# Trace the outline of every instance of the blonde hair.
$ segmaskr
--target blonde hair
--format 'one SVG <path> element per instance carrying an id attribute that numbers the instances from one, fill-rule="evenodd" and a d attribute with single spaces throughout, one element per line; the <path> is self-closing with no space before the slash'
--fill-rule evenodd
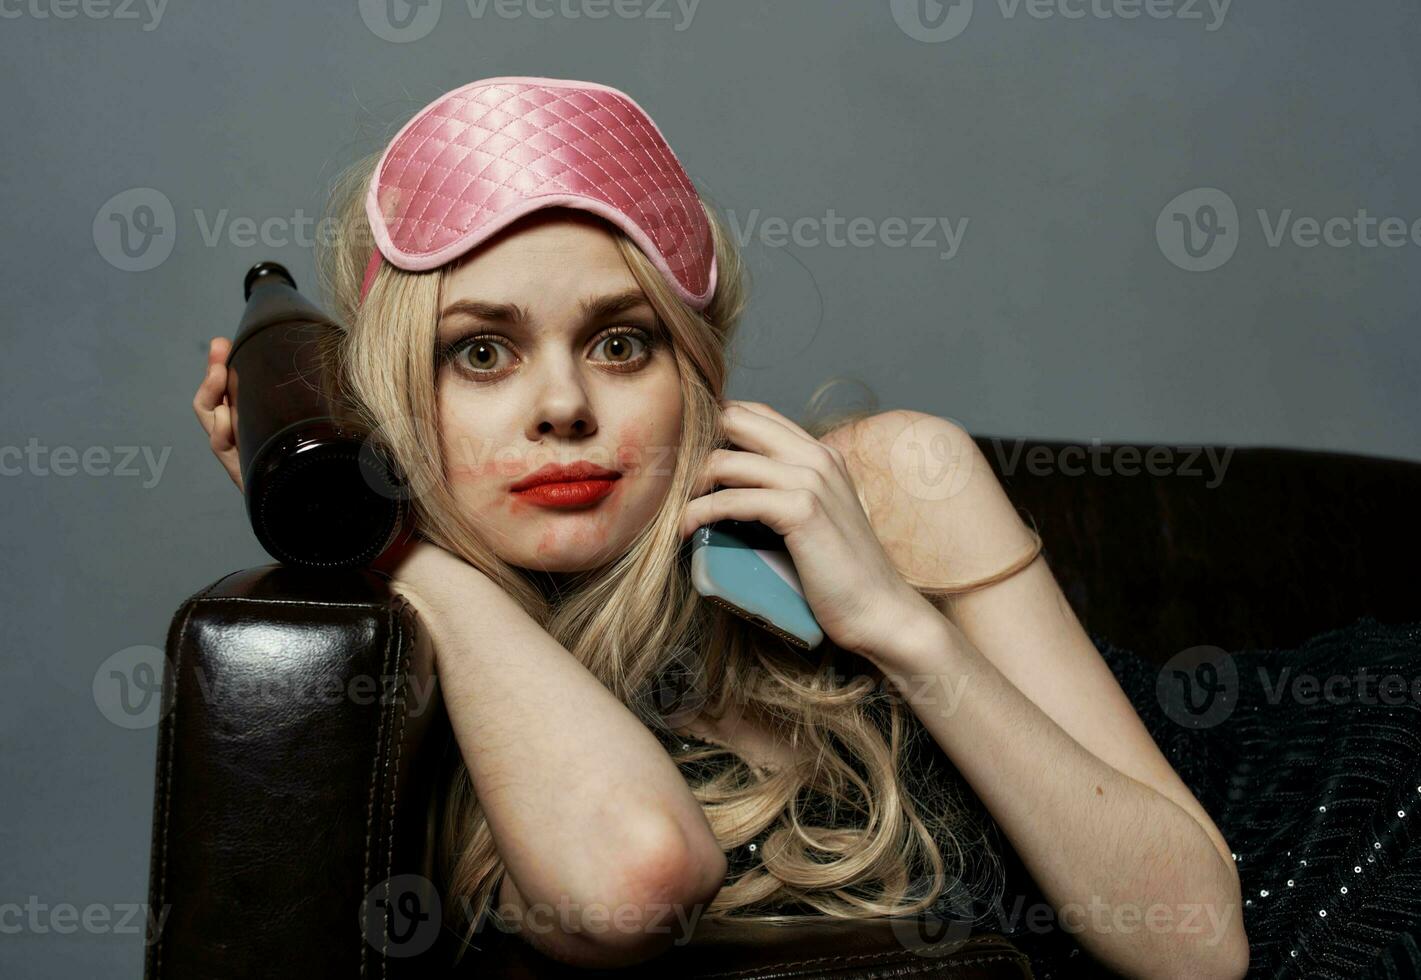
<path id="1" fill-rule="evenodd" d="M 434 343 L 442 270 L 413 274 L 383 263 L 363 304 L 358 294 L 372 239 L 362 203 L 378 154 L 371 154 L 337 178 L 330 204 L 338 231 L 317 256 L 327 303 L 348 326 L 337 357 L 340 381 L 408 476 L 421 533 L 497 581 L 543 628 L 661 737 L 727 852 L 765 835 L 756 866 L 728 881 L 704 913 L 710 917 L 792 922 L 825 916 L 866 917 L 916 913 L 949 901 L 998 898 L 1003 872 L 982 806 L 951 766 L 946 778 L 915 779 L 904 760 L 930 737 L 872 664 L 825 641 L 809 660 L 768 633 L 701 600 L 679 558 L 679 519 L 704 462 L 725 441 L 717 404 L 727 381 L 727 353 L 748 298 L 748 273 L 722 222 L 706 202 L 720 275 L 715 295 L 702 312 L 685 305 L 629 238 L 608 224 L 632 274 L 659 313 L 678 368 L 684 411 L 682 439 L 666 501 L 624 554 L 600 569 L 572 576 L 552 598 L 527 571 L 502 561 L 458 507 L 444 476 L 435 397 Z M 494 908 L 503 866 L 469 774 L 456 748 L 451 753 L 432 821 L 438 828 L 434 870 L 449 925 L 468 942 Z M 756 709 L 803 762 L 789 768 L 753 767 L 726 747 L 682 743 L 657 716 L 651 692 L 688 659 L 704 685 L 706 713 L 715 719 L 732 706 Z M 861 409 L 804 423 L 815 438 L 870 411 Z M 980 583 L 911 583 L 923 593 L 950 594 Z M 802 915 L 783 912 L 796 905 L 809 911 Z"/>

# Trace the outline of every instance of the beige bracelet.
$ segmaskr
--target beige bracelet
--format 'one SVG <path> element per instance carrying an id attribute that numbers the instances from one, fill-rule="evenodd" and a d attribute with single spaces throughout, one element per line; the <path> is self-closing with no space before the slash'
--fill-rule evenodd
<path id="1" fill-rule="evenodd" d="M 971 593 L 1000 582 L 1014 575 L 1027 567 L 1033 562 L 1043 549 L 1043 542 L 1038 532 L 1031 528 L 1033 543 L 1024 555 L 1001 570 L 985 578 L 970 582 L 933 584 L 915 580 L 905 576 L 905 581 L 917 591 L 939 595 L 959 595 Z"/>

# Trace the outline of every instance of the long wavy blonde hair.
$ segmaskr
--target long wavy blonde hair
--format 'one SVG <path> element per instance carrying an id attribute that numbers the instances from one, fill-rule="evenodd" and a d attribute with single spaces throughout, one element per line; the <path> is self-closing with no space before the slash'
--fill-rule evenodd
<path id="1" fill-rule="evenodd" d="M 765 835 L 756 866 L 729 879 L 704 913 L 708 917 L 796 923 L 807 918 L 890 916 L 998 899 L 1004 882 L 989 817 L 951 764 L 930 779 L 910 770 L 910 748 L 932 755 L 925 729 L 872 664 L 825 641 L 811 660 L 763 630 L 706 603 L 692 588 L 677 528 L 697 475 L 715 447 L 726 445 L 717 402 L 726 387 L 728 352 L 748 296 L 747 268 L 713 208 L 701 199 L 712 228 L 719 273 L 716 295 L 702 312 L 685 305 L 631 240 L 608 224 L 632 274 L 658 312 L 678 368 L 684 417 L 672 483 L 660 509 L 623 555 L 601 569 L 572 576 L 551 592 L 537 574 L 502 561 L 459 508 L 445 477 L 436 406 L 434 350 L 439 295 L 446 269 L 414 274 L 383 264 L 363 304 L 358 293 L 372 242 L 363 202 L 379 153 L 359 161 L 336 179 L 329 204 L 330 235 L 316 255 L 326 300 L 347 327 L 336 355 L 340 383 L 406 474 L 422 534 L 494 579 L 557 641 L 658 734 L 701 805 L 720 846 L 728 852 Z M 435 874 L 450 926 L 468 942 L 494 908 L 504 868 L 467 769 L 454 746 L 434 806 Z M 765 720 L 802 763 L 783 768 L 753 766 L 725 746 L 682 742 L 658 711 L 668 678 L 690 668 L 711 719 L 741 705 Z M 871 411 L 862 409 L 798 421 L 816 438 Z M 969 591 L 978 582 L 930 583 L 906 579 L 925 595 Z"/>

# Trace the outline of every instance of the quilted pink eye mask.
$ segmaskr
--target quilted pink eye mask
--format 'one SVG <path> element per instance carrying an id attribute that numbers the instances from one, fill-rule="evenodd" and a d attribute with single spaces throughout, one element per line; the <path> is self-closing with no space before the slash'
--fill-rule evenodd
<path id="1" fill-rule="evenodd" d="M 462 255 L 521 217 L 540 208 L 563 206 L 589 211 L 619 226 L 641 249 L 682 298 L 695 309 L 705 308 L 714 292 L 717 273 L 710 227 L 691 181 L 652 119 L 625 92 L 597 83 L 538 77 L 495 77 L 474 82 L 448 92 L 419 111 L 394 137 L 378 163 L 364 203 L 376 245 L 366 269 L 361 292 L 362 302 L 383 260 L 407 271 L 432 270 Z"/>

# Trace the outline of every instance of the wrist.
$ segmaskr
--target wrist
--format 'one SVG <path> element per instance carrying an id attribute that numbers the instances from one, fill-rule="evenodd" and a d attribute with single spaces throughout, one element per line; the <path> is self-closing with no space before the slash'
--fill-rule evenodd
<path id="1" fill-rule="evenodd" d="M 911 591 L 910 597 L 887 618 L 885 627 L 878 632 L 880 639 L 863 655 L 885 672 L 911 672 L 933 664 L 939 664 L 951 648 L 954 638 L 954 627 L 932 603 L 918 592 Z"/>
<path id="2" fill-rule="evenodd" d="M 423 619 L 438 620 L 453 610 L 480 607 L 476 593 L 491 582 L 484 573 L 452 553 L 423 539 L 418 539 L 407 548 L 389 566 L 387 571 L 393 588 L 410 601 Z"/>

